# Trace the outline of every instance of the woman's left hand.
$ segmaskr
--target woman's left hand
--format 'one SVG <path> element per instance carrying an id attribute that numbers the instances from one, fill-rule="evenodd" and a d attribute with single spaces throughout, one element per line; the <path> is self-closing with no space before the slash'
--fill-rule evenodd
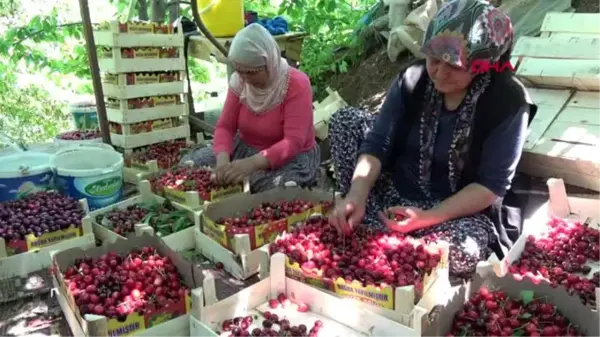
<path id="1" fill-rule="evenodd" d="M 437 224 L 437 220 L 431 213 L 431 212 L 414 207 L 406 207 L 396 206 L 388 209 L 387 211 L 402 218 L 402 220 L 398 221 L 393 219 L 389 219 L 384 213 L 380 212 L 381 221 L 391 230 L 397 231 L 402 233 L 406 233 L 430 227 L 431 226 Z"/>
<path id="2" fill-rule="evenodd" d="M 246 158 L 244 159 L 236 160 L 228 164 L 224 167 L 223 174 L 223 179 L 225 183 L 230 184 L 243 183 L 244 179 L 248 177 L 252 173 L 256 170 L 256 167 L 252 159 L 253 158 Z"/>

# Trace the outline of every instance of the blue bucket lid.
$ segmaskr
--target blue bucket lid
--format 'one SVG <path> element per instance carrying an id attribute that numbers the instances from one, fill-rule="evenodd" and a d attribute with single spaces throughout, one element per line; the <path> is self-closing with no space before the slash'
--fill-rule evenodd
<path id="1" fill-rule="evenodd" d="M 7 155 L 0 159 L 2 163 L 0 166 L 0 178 L 13 178 L 34 175 L 51 171 L 50 162 L 50 154 L 30 152 L 20 152 Z"/>

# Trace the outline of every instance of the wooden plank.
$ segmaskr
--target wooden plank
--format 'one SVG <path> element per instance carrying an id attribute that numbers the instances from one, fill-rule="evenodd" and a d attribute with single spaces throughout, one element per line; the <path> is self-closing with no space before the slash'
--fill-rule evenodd
<path id="1" fill-rule="evenodd" d="M 529 128 L 529 132 L 524 146 L 524 150 L 528 150 L 532 149 L 558 114 L 568 101 L 571 94 L 571 90 L 553 90 L 529 88 L 527 89 L 533 100 L 538 106 L 538 110 L 536 115 Z"/>
<path id="2" fill-rule="evenodd" d="M 577 91 L 571 100 L 568 102 L 567 107 L 572 108 L 581 108 L 596 109 L 600 109 L 600 92 L 595 92 Z"/>
<path id="3" fill-rule="evenodd" d="M 596 37 L 591 38 L 569 37 L 568 38 L 562 37 L 538 38 L 539 37 L 523 37 L 519 38 L 512 53 L 513 57 L 518 56 L 565 59 L 587 59 L 600 60 L 600 38 Z"/>
<path id="4" fill-rule="evenodd" d="M 549 156 L 588 161 L 596 163 L 600 163 L 600 153 L 597 148 L 599 143 L 598 126 L 567 122 L 554 121 L 538 142 L 531 152 L 542 154 Z"/>
<path id="5" fill-rule="evenodd" d="M 566 106 L 558 115 L 554 122 L 555 123 L 568 123 L 576 125 L 578 124 L 583 125 L 591 125 L 596 126 L 597 131 L 599 129 L 597 126 L 600 126 L 600 114 L 598 110 L 599 109 L 577 108 Z M 598 135 L 598 131 L 596 134 Z"/>
<path id="6" fill-rule="evenodd" d="M 524 57 L 517 71 L 517 76 L 523 78 L 536 85 L 548 88 L 575 88 L 581 90 L 596 91 L 600 91 L 600 65 L 598 60 L 576 60 L 537 58 Z"/>
<path id="7" fill-rule="evenodd" d="M 550 38 L 548 37 L 568 38 L 575 38 L 573 37 L 582 38 L 596 38 L 598 37 L 598 33 L 581 33 L 561 32 L 545 32 L 541 33 L 540 37 L 545 38 L 543 37 Z"/>
<path id="8" fill-rule="evenodd" d="M 518 171 L 532 176 L 544 178 L 560 177 L 566 182 L 571 185 L 587 188 L 596 191 L 600 191 L 600 170 L 597 165 L 589 162 L 572 160 L 528 152 L 524 152 L 518 167 Z"/>
<path id="9" fill-rule="evenodd" d="M 545 17 L 540 31 L 545 32 L 559 32 L 582 33 L 600 34 L 600 14 L 594 13 L 569 13 L 549 12 Z"/>

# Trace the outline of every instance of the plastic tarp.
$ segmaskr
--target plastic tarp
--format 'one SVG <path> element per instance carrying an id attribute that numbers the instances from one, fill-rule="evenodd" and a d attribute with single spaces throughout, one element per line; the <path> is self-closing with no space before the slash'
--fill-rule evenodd
<path id="1" fill-rule="evenodd" d="M 417 57 L 423 57 L 419 51 L 423 37 L 429 23 L 443 2 L 442 0 L 427 0 L 420 6 L 409 13 L 410 0 L 384 0 L 385 4 L 390 6 L 389 17 L 389 34 L 385 34 L 388 38 L 387 50 L 390 61 L 395 62 L 401 52 L 408 50 Z M 522 36 L 534 36 L 539 32 L 545 16 L 549 12 L 561 12 L 572 11 L 571 0 L 503 0 L 500 8 L 511 17 L 515 30 L 516 39 Z"/>

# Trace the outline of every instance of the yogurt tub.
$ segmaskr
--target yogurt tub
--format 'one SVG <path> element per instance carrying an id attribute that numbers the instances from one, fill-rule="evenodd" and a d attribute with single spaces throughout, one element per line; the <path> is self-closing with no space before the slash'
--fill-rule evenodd
<path id="1" fill-rule="evenodd" d="M 50 163 L 51 155 L 43 153 L 28 152 L 18 152 L 0 156 L 0 202 L 4 202 L 19 199 L 29 194 L 53 188 L 52 187 L 53 179 L 53 174 Z"/>

